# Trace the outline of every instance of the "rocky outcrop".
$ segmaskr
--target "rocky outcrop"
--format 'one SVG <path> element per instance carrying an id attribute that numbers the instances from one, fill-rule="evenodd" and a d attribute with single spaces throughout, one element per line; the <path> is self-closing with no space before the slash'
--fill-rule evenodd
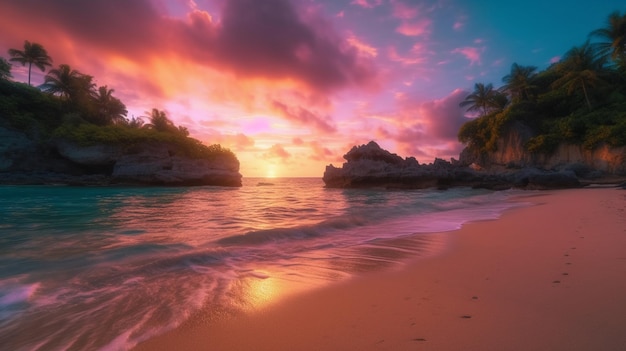
<path id="1" fill-rule="evenodd" d="M 239 172 L 239 163 L 237 158 L 219 155 L 210 159 L 186 157 L 175 144 L 142 142 L 131 146 L 98 144 L 90 146 L 81 146 L 65 139 L 55 140 L 45 144 L 23 133 L 0 127 L 0 184 L 51 184 L 95 185 L 122 184 L 182 186 L 195 185 L 241 186 L 242 176 Z"/>
<path id="2" fill-rule="evenodd" d="M 240 162 L 226 157 L 216 157 L 210 160 L 206 159 L 193 159 L 177 155 L 175 149 L 166 144 L 146 144 L 131 153 L 122 155 L 115 163 L 112 174 L 113 178 L 119 181 L 161 185 L 195 185 L 212 184 L 228 186 L 241 186 L 241 176 L 238 172 Z"/>
<path id="3" fill-rule="evenodd" d="M 431 164 L 419 164 L 417 160 L 412 157 L 404 159 L 381 148 L 373 140 L 366 145 L 354 146 L 344 157 L 346 161 L 340 169 L 331 165 L 327 166 L 323 178 L 327 187 L 336 188 L 354 188 L 369 187 L 396 188 L 437 188 L 442 189 L 458 186 L 469 186 L 477 188 L 486 188 L 498 190 L 514 187 L 528 189 L 550 189 L 580 187 L 581 183 L 573 170 L 547 171 L 536 168 L 526 168 L 515 170 L 507 170 L 500 172 L 491 172 L 475 165 L 470 166 L 464 165 L 459 162 L 453 162 L 437 159 Z"/>

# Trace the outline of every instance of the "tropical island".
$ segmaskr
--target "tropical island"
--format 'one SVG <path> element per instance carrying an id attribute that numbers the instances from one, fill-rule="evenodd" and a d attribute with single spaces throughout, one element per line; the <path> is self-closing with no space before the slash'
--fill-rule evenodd
<path id="1" fill-rule="evenodd" d="M 381 148 L 374 142 L 354 148 L 344 156 L 347 162 L 340 168 L 328 166 L 323 177 L 328 187 L 356 187 L 379 186 L 395 188 L 411 188 L 469 186 L 502 189 L 514 187 L 532 189 L 578 187 L 586 183 L 611 180 L 619 182 L 626 176 L 626 39 L 623 27 L 626 17 L 616 12 L 609 16 L 607 27 L 592 31 L 584 45 L 574 47 L 546 69 L 539 72 L 535 66 L 512 65 L 510 73 L 503 77 L 503 86 L 497 89 L 492 84 L 476 83 L 473 91 L 460 105 L 475 117 L 463 125 L 458 133 L 458 140 L 466 145 L 458 160 L 446 161 L 437 158 L 433 164 L 421 165 L 412 157 L 404 159 Z"/>
<path id="2" fill-rule="evenodd" d="M 9 49 L 10 61 L 0 57 L 0 140 L 0 184 L 58 184 L 91 185 L 126 184 L 155 185 L 203 185 L 242 186 L 238 160 L 234 153 L 218 144 L 208 146 L 189 136 L 189 131 L 184 127 L 175 125 L 164 112 L 156 108 L 147 113 L 146 122 L 140 117 L 127 117 L 127 109 L 123 102 L 113 96 L 114 90 L 105 85 L 97 87 L 93 77 L 73 69 L 65 63 L 48 71 L 41 86 L 31 87 L 31 71 L 33 67 L 43 71 L 53 63 L 42 44 L 25 41 L 23 50 Z M 28 84 L 11 81 L 11 65 L 9 61 L 28 66 Z"/>

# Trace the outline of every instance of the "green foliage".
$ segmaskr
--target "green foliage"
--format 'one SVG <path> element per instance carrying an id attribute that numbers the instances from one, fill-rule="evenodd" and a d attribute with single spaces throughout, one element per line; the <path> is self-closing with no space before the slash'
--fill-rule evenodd
<path id="1" fill-rule="evenodd" d="M 534 153 L 550 153 L 554 151 L 558 145 L 561 140 L 559 136 L 555 134 L 542 134 L 537 136 L 530 139 L 525 146 L 528 151 Z"/>
<path id="2" fill-rule="evenodd" d="M 0 125 L 6 126 L 36 135 L 43 143 L 49 138 L 65 138 L 84 146 L 102 143 L 114 145 L 121 145 L 126 148 L 131 148 L 142 143 L 165 143 L 173 146 L 182 156 L 203 159 L 223 158 L 237 160 L 233 152 L 219 145 L 206 146 L 199 141 L 189 137 L 189 132 L 186 127 L 176 126 L 162 111 L 152 109 L 157 112 L 156 126 L 151 124 L 144 125 L 140 118 L 125 119 L 126 108 L 119 100 L 111 96 L 113 90 L 102 86 L 95 95 L 91 95 L 91 77 L 77 73 L 77 77 L 83 84 L 83 91 L 79 92 L 80 84 L 76 85 L 77 81 L 71 84 L 67 94 L 60 93 L 56 95 L 43 92 L 26 84 L 0 79 Z M 68 73 L 72 72 L 68 66 Z"/>
<path id="3" fill-rule="evenodd" d="M 61 124 L 61 106 L 57 100 L 45 94 L 42 94 L 38 89 L 22 83 L 12 82 L 4 80 L 0 80 L 0 120 L 3 124 L 19 130 L 28 132 L 35 130 L 46 133 L 51 131 Z"/>
<path id="4" fill-rule="evenodd" d="M 190 138 L 182 134 L 163 132 L 148 128 L 134 128 L 129 126 L 121 125 L 98 126 L 93 124 L 84 122 L 77 125 L 69 119 L 77 115 L 68 115 L 68 119 L 62 126 L 55 130 L 53 136 L 70 140 L 82 146 L 89 146 L 99 144 L 122 145 L 127 148 L 131 148 L 141 143 L 166 143 L 176 146 L 182 155 L 193 158 L 212 159 L 220 156 L 224 156 L 235 159 L 237 158 L 230 150 L 217 145 L 206 146 L 196 139 Z"/>
<path id="5" fill-rule="evenodd" d="M 507 91 L 512 102 L 503 112 L 474 119 L 461 127 L 458 136 L 459 140 L 475 151 L 485 153 L 494 150 L 496 143 L 494 139 L 498 137 L 509 121 L 514 121 L 530 127 L 534 135 L 525 145 L 528 151 L 535 153 L 551 153 L 562 142 L 576 144 L 592 149 L 604 143 L 614 147 L 626 145 L 626 78 L 622 51 L 612 51 L 608 49 L 617 47 L 624 48 L 626 14 L 612 13 L 606 29 L 597 30 L 592 34 L 608 40 L 602 43 L 586 43 L 579 47 L 574 47 L 566 53 L 561 61 L 540 72 L 534 73 L 534 67 L 513 65 L 510 74 L 504 77 L 505 86 L 499 90 Z M 611 46 L 610 43 L 620 43 L 621 46 Z"/>
<path id="6" fill-rule="evenodd" d="M 476 118 L 464 124 L 460 129 L 458 135 L 458 139 L 463 143 L 469 144 L 470 147 L 482 153 L 486 152 L 495 151 L 497 147 L 497 141 L 504 126 L 509 118 L 507 111 L 502 111 L 504 112 L 494 113 Z"/>
<path id="7" fill-rule="evenodd" d="M 0 80 L 7 80 L 11 78 L 12 77 L 11 72 L 11 64 L 5 59 L 1 57 L 0 58 Z"/>

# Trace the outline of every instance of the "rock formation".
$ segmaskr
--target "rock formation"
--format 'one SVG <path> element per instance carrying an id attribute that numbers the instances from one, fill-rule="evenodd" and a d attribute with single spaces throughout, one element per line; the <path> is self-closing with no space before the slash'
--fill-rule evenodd
<path id="1" fill-rule="evenodd" d="M 531 153 L 524 148 L 530 138 L 534 136 L 531 130 L 520 122 L 515 122 L 503 131 L 496 145 L 496 150 L 485 154 L 473 153 L 470 148 L 466 148 L 461 154 L 460 159 L 461 164 L 468 165 L 474 163 L 484 168 L 496 168 L 500 167 L 515 168 L 535 167 L 547 170 L 565 170 L 574 168 L 579 171 L 595 172 L 596 176 L 611 175 L 626 175 L 626 147 L 618 147 L 612 148 L 604 143 L 590 150 L 581 145 L 577 145 L 562 143 L 557 146 L 553 153 Z"/>
<path id="2" fill-rule="evenodd" d="M 88 146 L 82 146 L 64 139 L 42 143 L 21 132 L 0 127 L 0 171 L 0 184 L 46 184 L 55 183 L 85 185 L 124 184 L 153 185 L 202 185 L 241 186 L 241 175 L 239 171 L 239 163 L 236 158 L 219 155 L 212 159 L 185 157 L 178 146 L 166 143 L 144 142 L 132 146 L 99 144 Z"/>
<path id="3" fill-rule="evenodd" d="M 510 150 L 510 158 L 500 158 L 498 162 L 507 162 L 501 167 L 495 167 L 493 161 L 491 165 L 470 163 L 466 154 L 460 161 L 449 162 L 438 158 L 431 164 L 420 164 L 412 157 L 404 159 L 381 148 L 372 141 L 366 145 L 354 146 L 344 157 L 346 161 L 340 169 L 331 165 L 327 166 L 323 178 L 327 187 L 344 188 L 373 187 L 396 188 L 446 188 L 456 186 L 467 186 L 494 189 L 507 189 L 513 187 L 527 189 L 550 189 L 580 187 L 586 179 L 618 174 L 624 167 L 624 154 L 616 155 L 617 159 L 606 157 L 611 162 L 603 163 L 594 159 L 584 163 L 577 157 L 568 159 L 552 156 L 539 159 L 559 164 L 558 168 L 548 169 L 540 168 L 541 163 L 531 163 L 532 159 L 526 159 L 526 153 Z M 518 167 L 510 166 L 513 161 L 520 162 Z M 593 168 L 594 164 L 602 167 Z M 498 156 L 492 156 L 495 161 Z"/>

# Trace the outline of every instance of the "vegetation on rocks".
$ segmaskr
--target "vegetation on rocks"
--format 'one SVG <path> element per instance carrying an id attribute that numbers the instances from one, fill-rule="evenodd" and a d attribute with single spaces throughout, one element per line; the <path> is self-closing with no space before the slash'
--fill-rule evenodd
<path id="1" fill-rule="evenodd" d="M 528 151 L 534 153 L 550 153 L 561 143 L 581 145 L 588 149 L 593 149 L 603 142 L 613 147 L 626 146 L 626 15 L 615 12 L 608 17 L 606 27 L 593 31 L 583 45 L 572 48 L 558 61 L 539 73 L 535 66 L 524 66 L 514 63 L 509 74 L 503 77 L 503 86 L 497 90 L 490 84 L 477 83 L 474 90 L 460 105 L 479 116 L 461 127 L 457 138 L 474 151 L 481 153 L 495 151 L 498 139 L 505 128 L 515 121 L 521 122 L 533 131 L 534 135 L 525 146 Z"/>
<path id="2" fill-rule="evenodd" d="M 30 83 L 30 72 L 33 65 L 45 72 L 46 67 L 52 65 L 52 60 L 42 45 L 25 41 L 23 50 L 9 49 L 10 60 L 0 59 L 0 126 L 24 132 L 34 139 L 44 142 L 58 138 L 62 138 L 86 146 L 102 143 L 126 147 L 148 142 L 173 144 L 186 157 L 210 159 L 221 157 L 236 159 L 234 153 L 218 144 L 208 146 L 189 136 L 189 131 L 184 127 L 175 125 L 169 118 L 164 111 L 154 108 L 143 117 L 127 117 L 128 112 L 123 102 L 114 96 L 114 90 L 105 85 L 97 88 L 93 77 L 73 69 L 68 64 L 62 64 L 48 71 L 41 86 L 33 87 Z M 28 84 L 11 81 L 11 62 L 29 66 L 29 80 Z"/>

